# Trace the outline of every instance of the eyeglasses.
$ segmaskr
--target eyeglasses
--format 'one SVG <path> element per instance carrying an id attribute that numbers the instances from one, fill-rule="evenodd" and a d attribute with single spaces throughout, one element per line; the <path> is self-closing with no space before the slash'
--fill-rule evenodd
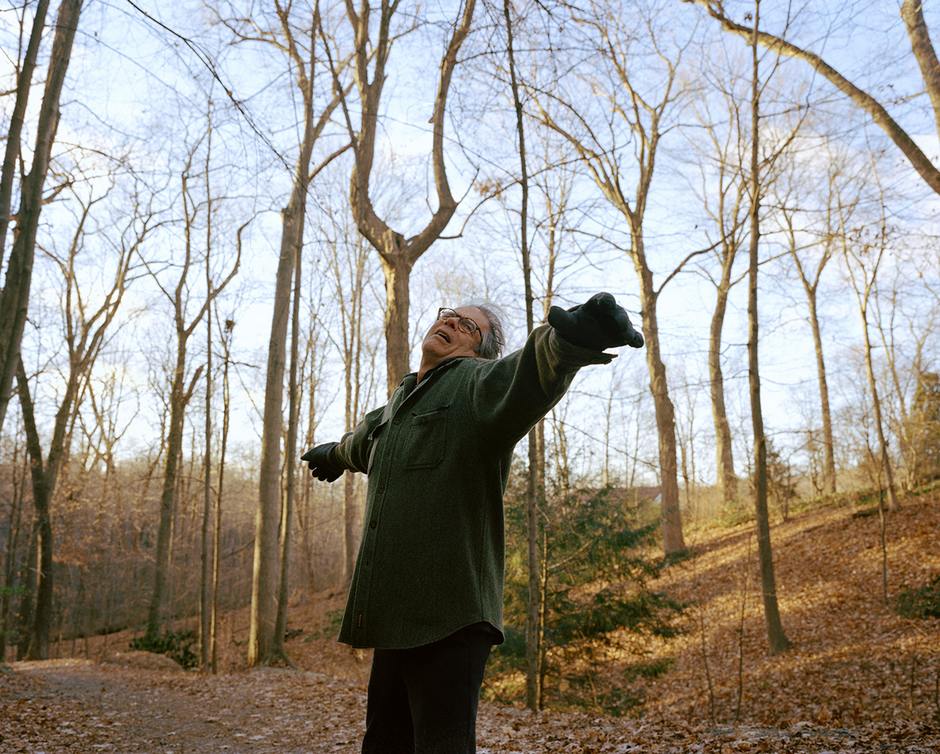
<path id="1" fill-rule="evenodd" d="M 475 321 L 467 317 L 459 315 L 455 310 L 445 307 L 440 307 L 437 316 L 438 321 L 452 319 L 457 319 L 457 327 L 463 333 L 471 335 L 475 333 L 479 333 L 482 340 L 482 331 Z"/>

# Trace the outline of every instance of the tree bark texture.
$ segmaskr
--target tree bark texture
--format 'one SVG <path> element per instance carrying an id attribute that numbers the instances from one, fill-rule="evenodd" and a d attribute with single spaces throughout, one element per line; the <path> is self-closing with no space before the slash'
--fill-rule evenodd
<path id="1" fill-rule="evenodd" d="M 2 427 L 11 395 L 28 308 L 37 232 L 42 203 L 42 191 L 46 177 L 59 118 L 59 101 L 67 70 L 83 0 L 63 0 L 58 11 L 56 27 L 44 92 L 36 128 L 36 141 L 30 171 L 24 180 L 14 234 L 14 240 L 3 290 L 0 294 L 0 427 Z"/>
<path id="2" fill-rule="evenodd" d="M 20 471 L 23 467 L 20 457 L 20 447 L 17 442 L 14 446 L 11 467 L 12 475 L 11 506 L 5 546 L 3 587 L 0 591 L 0 662 L 6 657 L 7 638 L 10 628 L 11 599 L 16 583 L 16 559 L 21 531 L 25 481 L 26 473 L 24 468 L 22 476 Z M 25 458 L 28 465 L 28 452 Z"/>

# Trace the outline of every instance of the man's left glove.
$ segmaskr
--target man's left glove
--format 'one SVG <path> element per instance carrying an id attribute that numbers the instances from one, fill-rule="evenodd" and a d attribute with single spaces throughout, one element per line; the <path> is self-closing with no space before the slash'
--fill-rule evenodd
<path id="1" fill-rule="evenodd" d="M 307 462 L 312 475 L 322 481 L 333 482 L 343 474 L 344 468 L 331 459 L 331 451 L 339 444 L 335 442 L 328 442 L 316 446 L 302 455 L 301 460 Z"/>
<path id="2" fill-rule="evenodd" d="M 643 336 L 634 329 L 625 310 L 617 304 L 615 298 L 609 293 L 604 292 L 596 294 L 583 304 L 565 310 L 556 306 L 551 307 L 548 317 L 549 324 L 566 340 L 572 344 L 599 351 L 618 346 L 628 345 L 634 348 L 641 348 L 644 343 Z"/>

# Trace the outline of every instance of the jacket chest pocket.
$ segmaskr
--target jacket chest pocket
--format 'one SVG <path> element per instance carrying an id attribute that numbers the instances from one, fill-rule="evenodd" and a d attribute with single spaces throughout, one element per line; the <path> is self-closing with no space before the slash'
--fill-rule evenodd
<path id="1" fill-rule="evenodd" d="M 407 426 L 407 435 L 404 439 L 404 469 L 433 468 L 440 464 L 444 457 L 446 450 L 448 430 L 448 406 L 443 406 L 431 410 L 412 413 Z"/>

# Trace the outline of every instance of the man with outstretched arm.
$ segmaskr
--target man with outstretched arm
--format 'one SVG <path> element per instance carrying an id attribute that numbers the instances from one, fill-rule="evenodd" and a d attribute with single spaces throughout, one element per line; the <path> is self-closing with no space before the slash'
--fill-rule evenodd
<path id="1" fill-rule="evenodd" d="M 317 479 L 333 482 L 346 470 L 369 475 L 363 534 L 338 641 L 374 651 L 368 696 L 363 754 L 474 754 L 477 705 L 485 664 L 492 645 L 502 643 L 504 556 L 503 500 L 514 446 L 562 397 L 579 367 L 609 363 L 614 357 L 603 349 L 625 345 L 640 347 L 643 341 L 611 294 L 601 293 L 567 311 L 552 306 L 547 323 L 534 329 L 521 350 L 499 359 L 504 336 L 498 317 L 485 304 L 442 309 L 424 337 L 419 371 L 406 375 L 385 406 L 367 413 L 358 426 L 339 441 L 319 445 L 301 456 Z"/>

